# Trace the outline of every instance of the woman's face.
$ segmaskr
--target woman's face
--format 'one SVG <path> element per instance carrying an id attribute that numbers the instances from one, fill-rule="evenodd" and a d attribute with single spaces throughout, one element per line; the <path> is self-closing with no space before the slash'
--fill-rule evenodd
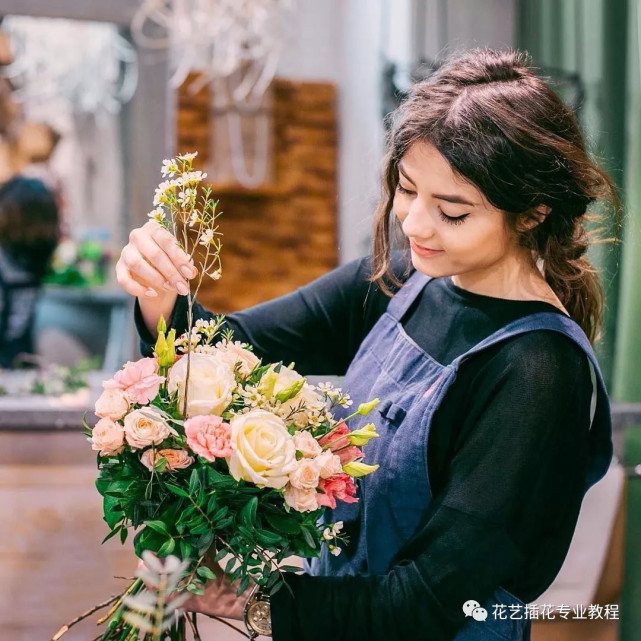
<path id="1" fill-rule="evenodd" d="M 455 174 L 446 159 L 429 143 L 417 142 L 410 147 L 399 164 L 399 183 L 394 197 L 393 210 L 401 223 L 403 231 L 410 241 L 412 261 L 417 270 L 431 277 L 465 276 L 467 281 L 492 280 L 492 276 L 510 268 L 518 258 L 519 252 L 516 240 L 506 226 L 503 212 L 493 207 L 478 189 Z"/>

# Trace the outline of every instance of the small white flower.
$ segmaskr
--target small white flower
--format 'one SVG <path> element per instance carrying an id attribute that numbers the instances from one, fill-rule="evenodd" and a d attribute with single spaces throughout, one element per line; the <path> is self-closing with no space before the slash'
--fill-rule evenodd
<path id="1" fill-rule="evenodd" d="M 201 220 L 197 211 L 193 211 L 191 215 L 188 222 L 189 227 L 192 227 L 196 225 Z"/>
<path id="2" fill-rule="evenodd" d="M 331 528 L 334 535 L 337 535 L 342 530 L 344 525 L 343 521 L 337 521 L 337 522 L 333 524 Z"/>
<path id="3" fill-rule="evenodd" d="M 199 242 L 200 245 L 206 246 L 212 243 L 214 237 L 214 233 L 212 229 L 207 229 L 202 235 Z"/>
<path id="4" fill-rule="evenodd" d="M 198 152 L 189 152 L 191 153 L 179 154 L 177 157 L 178 160 L 186 161 L 190 161 L 194 159 L 198 154 Z"/>
<path id="5" fill-rule="evenodd" d="M 341 554 L 341 548 L 340 548 L 336 546 L 330 546 L 331 555 L 338 556 Z"/>
<path id="6" fill-rule="evenodd" d="M 207 176 L 207 174 L 200 171 L 195 171 L 191 172 L 187 172 L 181 176 L 180 181 L 180 185 L 187 185 L 202 182 Z"/>
<path id="7" fill-rule="evenodd" d="M 326 527 L 323 531 L 323 539 L 328 541 L 333 539 L 334 537 L 329 527 Z"/>
<path id="8" fill-rule="evenodd" d="M 213 272 L 207 274 L 208 276 L 214 280 L 218 280 L 220 279 L 222 275 L 222 271 L 219 269 L 218 269 Z"/>
<path id="9" fill-rule="evenodd" d="M 167 217 L 162 207 L 156 207 L 156 209 L 153 209 L 146 215 L 150 218 L 158 223 L 162 223 L 165 219 Z"/>
<path id="10" fill-rule="evenodd" d="M 178 172 L 178 167 L 174 159 L 163 160 L 161 171 L 163 177 L 169 176 L 173 176 L 174 174 Z"/>

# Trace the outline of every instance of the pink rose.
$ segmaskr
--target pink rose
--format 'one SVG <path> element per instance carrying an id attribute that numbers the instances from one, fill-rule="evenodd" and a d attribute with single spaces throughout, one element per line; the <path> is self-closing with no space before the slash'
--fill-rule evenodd
<path id="1" fill-rule="evenodd" d="M 124 418 L 124 426 L 126 441 L 133 449 L 141 449 L 150 445 L 157 445 L 170 436 L 170 434 L 177 435 L 175 430 L 171 428 L 159 410 L 152 406 L 132 411 Z"/>
<path id="2" fill-rule="evenodd" d="M 141 457 L 141 463 L 151 471 L 153 471 L 156 461 L 161 458 L 165 458 L 167 463 L 163 471 L 172 471 L 189 467 L 194 462 L 194 458 L 189 455 L 187 451 L 174 449 L 163 449 L 156 451 L 152 448 L 144 451 Z"/>
<path id="3" fill-rule="evenodd" d="M 317 498 L 321 496 L 314 489 L 310 490 L 300 489 L 292 486 L 288 484 L 283 494 L 286 503 L 298 512 L 311 511 L 318 509 L 319 505 Z"/>
<path id="4" fill-rule="evenodd" d="M 157 362 L 155 358 L 143 358 L 134 362 L 127 362 L 123 368 L 115 374 L 113 378 L 103 383 L 104 389 L 117 389 L 124 390 L 132 402 L 142 405 L 146 405 L 152 401 L 158 393 L 161 383 L 166 379 L 157 374 L 158 368 Z"/>
<path id="5" fill-rule="evenodd" d="M 297 462 L 296 467 L 289 475 L 289 481 L 292 487 L 304 490 L 314 490 L 317 488 L 319 481 L 319 471 L 318 464 L 313 460 L 304 458 Z"/>
<path id="6" fill-rule="evenodd" d="M 324 449 L 328 448 L 334 451 L 349 446 L 350 444 L 348 437 L 350 431 L 346 423 L 341 422 L 331 431 L 323 437 L 319 439 L 319 443 Z"/>
<path id="7" fill-rule="evenodd" d="M 329 450 L 326 450 L 315 459 L 319 469 L 321 479 L 327 479 L 338 474 L 342 473 L 342 465 L 340 457 Z"/>
<path id="8" fill-rule="evenodd" d="M 212 415 L 198 415 L 187 420 L 184 425 L 188 445 L 194 453 L 210 461 L 231 456 L 232 452 L 231 443 L 231 428 L 229 424 L 224 422 L 220 416 Z"/>
<path id="9" fill-rule="evenodd" d="M 129 408 L 129 400 L 126 393 L 120 389 L 105 389 L 101 395 L 97 400 L 95 406 L 95 413 L 98 417 L 109 418 L 113 420 L 121 419 L 127 412 Z"/>
<path id="10" fill-rule="evenodd" d="M 123 428 L 112 420 L 108 418 L 101 418 L 93 428 L 91 438 L 89 439 L 92 444 L 92 449 L 100 452 L 100 456 L 106 457 L 115 455 L 121 452 L 124 448 L 124 440 L 125 434 Z"/>
<path id="11" fill-rule="evenodd" d="M 242 376 L 248 376 L 251 372 L 259 363 L 259 359 L 252 351 L 245 349 L 239 341 L 224 341 L 216 345 L 215 352 L 223 361 L 229 365 L 233 372 L 237 364 L 239 365 L 239 371 Z"/>
<path id="12" fill-rule="evenodd" d="M 293 437 L 295 448 L 302 453 L 305 458 L 314 458 L 321 454 L 321 447 L 316 439 L 312 435 L 309 431 L 299 431 L 294 434 Z"/>
<path id="13" fill-rule="evenodd" d="M 321 479 L 318 488 L 324 492 L 317 495 L 317 501 L 320 506 L 327 506 L 335 510 L 337 499 L 347 503 L 354 503 L 358 501 L 356 497 L 356 487 L 352 478 L 343 472 L 327 479 Z"/>

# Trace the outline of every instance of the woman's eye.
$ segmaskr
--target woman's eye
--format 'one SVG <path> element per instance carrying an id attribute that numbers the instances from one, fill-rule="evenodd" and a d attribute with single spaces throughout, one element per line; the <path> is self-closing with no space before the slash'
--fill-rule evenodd
<path id="1" fill-rule="evenodd" d="M 455 225 L 459 225 L 463 223 L 465 219 L 469 216 L 469 214 L 465 214 L 455 217 L 446 215 L 439 207 L 439 213 L 442 220 L 449 224 Z"/>
<path id="2" fill-rule="evenodd" d="M 404 187 L 399 183 L 398 183 L 396 188 L 398 192 L 403 194 L 410 195 L 416 193 Z"/>

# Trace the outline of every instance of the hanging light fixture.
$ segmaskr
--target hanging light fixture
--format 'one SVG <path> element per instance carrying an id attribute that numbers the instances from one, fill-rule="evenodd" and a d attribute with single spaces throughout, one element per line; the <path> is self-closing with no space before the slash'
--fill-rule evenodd
<path id="1" fill-rule="evenodd" d="M 195 92 L 208 84 L 213 88 L 212 113 L 223 114 L 227 123 L 230 159 L 228 165 L 232 168 L 235 180 L 243 186 L 250 188 L 259 186 L 265 180 L 268 161 L 270 118 L 261 108 L 266 91 L 274 77 L 283 47 L 291 33 L 295 6 L 294 0 L 144 0 L 133 19 L 131 27 L 133 38 L 139 46 L 154 49 L 168 48 L 171 52 L 172 72 L 170 83 L 174 88 L 180 87 L 192 72 L 198 74 L 198 79 L 190 83 L 189 90 Z M 242 125 L 243 116 L 251 116 L 255 119 L 252 171 L 249 170 Z"/>

